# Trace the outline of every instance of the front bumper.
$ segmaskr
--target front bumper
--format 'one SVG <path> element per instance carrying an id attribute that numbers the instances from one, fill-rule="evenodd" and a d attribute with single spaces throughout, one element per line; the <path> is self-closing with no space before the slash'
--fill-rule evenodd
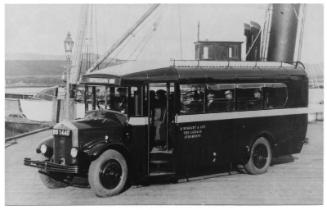
<path id="1" fill-rule="evenodd" d="M 77 174 L 79 170 L 78 171 L 78 166 L 74 165 L 74 166 L 63 165 L 51 162 L 46 160 L 44 161 L 36 161 L 32 160 L 29 158 L 24 158 L 24 165 L 38 168 L 47 172 L 57 172 L 62 173 Z"/>

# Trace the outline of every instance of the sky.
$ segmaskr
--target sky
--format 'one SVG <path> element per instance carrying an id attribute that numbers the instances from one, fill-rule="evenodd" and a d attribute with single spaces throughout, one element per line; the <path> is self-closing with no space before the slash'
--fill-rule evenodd
<path id="1" fill-rule="evenodd" d="M 192 4 L 172 5 L 162 4 L 121 48 L 114 56 L 124 59 L 194 59 L 194 43 L 197 39 L 197 25 L 200 21 L 200 40 L 231 41 L 246 41 L 243 32 L 243 23 L 256 22 L 263 26 L 267 4 Z M 80 13 L 82 5 L 46 4 L 34 4 L 30 5 L 5 5 L 5 34 L 6 54 L 28 53 L 39 54 L 64 55 L 63 42 L 68 31 L 72 32 L 72 36 L 75 42 L 78 36 L 78 30 L 80 23 Z M 95 28 L 93 38 L 97 45 L 96 51 L 101 54 L 126 32 L 150 6 L 146 4 L 112 5 L 108 4 L 94 5 Z M 306 12 L 302 54 L 302 61 L 310 63 L 323 63 L 323 6 L 318 4 L 308 4 L 306 8 Z"/>

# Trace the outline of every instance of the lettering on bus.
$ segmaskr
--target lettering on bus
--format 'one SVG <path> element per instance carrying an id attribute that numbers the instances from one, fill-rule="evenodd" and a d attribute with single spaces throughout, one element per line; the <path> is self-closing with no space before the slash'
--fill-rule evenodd
<path id="1" fill-rule="evenodd" d="M 180 131 L 183 133 L 184 139 L 192 139 L 201 138 L 204 130 L 206 126 L 204 125 L 190 125 L 192 126 L 188 126 L 180 127 Z"/>

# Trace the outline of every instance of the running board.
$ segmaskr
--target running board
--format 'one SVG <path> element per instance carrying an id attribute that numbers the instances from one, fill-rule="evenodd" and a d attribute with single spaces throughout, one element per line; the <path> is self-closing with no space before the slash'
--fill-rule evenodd
<path id="1" fill-rule="evenodd" d="M 174 172 L 152 172 L 148 175 L 152 177 L 165 176 L 171 176 L 177 174 Z"/>

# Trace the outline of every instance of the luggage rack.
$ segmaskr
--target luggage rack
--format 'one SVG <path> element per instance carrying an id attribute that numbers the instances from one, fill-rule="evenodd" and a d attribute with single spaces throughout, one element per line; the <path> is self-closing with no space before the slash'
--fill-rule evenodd
<path id="1" fill-rule="evenodd" d="M 217 61 L 195 60 L 179 60 L 171 59 L 172 65 L 174 67 L 205 67 L 209 68 L 222 67 L 228 68 L 232 67 L 237 68 L 246 67 L 259 68 L 263 67 L 268 68 L 293 68 L 298 69 L 299 65 L 300 66 L 304 69 L 305 69 L 305 67 L 303 63 L 299 61 L 294 62 L 290 64 L 290 63 L 279 62 L 273 61 Z"/>

